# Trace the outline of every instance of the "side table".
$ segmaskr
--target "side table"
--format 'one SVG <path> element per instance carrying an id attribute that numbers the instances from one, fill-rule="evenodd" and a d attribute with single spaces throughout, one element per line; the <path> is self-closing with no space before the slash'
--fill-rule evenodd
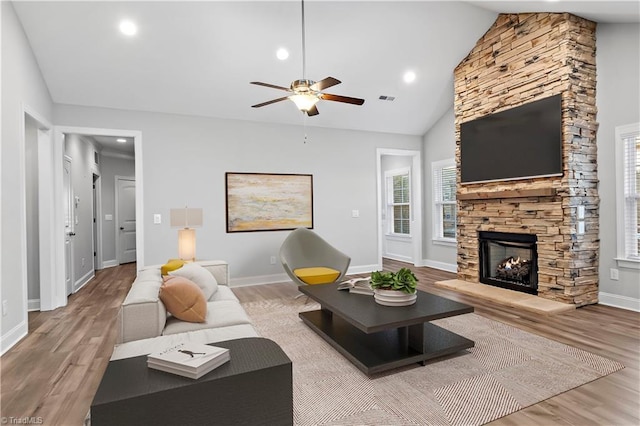
<path id="1" fill-rule="evenodd" d="M 236 425 L 293 425 L 292 366 L 290 359 L 275 342 L 262 338 L 242 338 L 212 344 L 230 349 L 231 360 L 196 380 L 148 368 L 146 363 L 147 357 L 143 356 L 113 361 L 109 363 L 91 406 L 91 425 L 209 425 L 213 424 Z"/>

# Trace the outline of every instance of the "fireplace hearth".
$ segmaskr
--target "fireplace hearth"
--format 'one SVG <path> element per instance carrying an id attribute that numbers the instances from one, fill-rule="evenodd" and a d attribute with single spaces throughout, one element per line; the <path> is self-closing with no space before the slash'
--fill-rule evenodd
<path id="1" fill-rule="evenodd" d="M 498 232 L 479 231 L 479 279 L 482 283 L 517 291 L 537 295 L 538 282 L 537 269 L 537 239 L 536 235 Z"/>

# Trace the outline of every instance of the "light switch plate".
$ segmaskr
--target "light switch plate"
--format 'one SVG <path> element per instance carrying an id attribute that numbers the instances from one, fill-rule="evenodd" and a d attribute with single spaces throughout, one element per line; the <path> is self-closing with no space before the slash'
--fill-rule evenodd
<path id="1" fill-rule="evenodd" d="M 352 210 L 352 218 L 358 218 L 359 216 L 359 210 Z"/>
<path id="2" fill-rule="evenodd" d="M 113 219 L 113 215 L 111 214 L 105 214 L 105 221 L 112 221 Z"/>
<path id="3" fill-rule="evenodd" d="M 153 223 L 156 224 L 161 224 L 161 214 L 154 214 L 153 217 Z"/>

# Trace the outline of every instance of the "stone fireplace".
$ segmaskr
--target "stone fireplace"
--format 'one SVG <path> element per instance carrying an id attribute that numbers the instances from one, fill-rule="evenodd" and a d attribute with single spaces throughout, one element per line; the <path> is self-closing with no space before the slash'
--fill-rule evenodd
<path id="1" fill-rule="evenodd" d="M 531 13 L 527 14 L 502 14 L 455 70 L 455 102 L 456 158 L 458 166 L 457 260 L 459 280 L 478 283 L 490 279 L 498 282 L 511 281 L 510 285 L 544 298 L 580 306 L 598 302 L 599 206 L 596 154 L 596 104 L 595 23 L 567 13 Z M 562 142 L 563 176 L 468 184 L 460 185 L 460 123 L 558 94 L 562 97 Z M 529 260 L 529 272 L 536 271 L 536 276 L 523 277 L 527 266 L 514 275 L 512 264 L 498 265 L 515 256 Z M 483 248 L 482 240 L 486 233 L 498 234 L 497 242 Z M 533 242 L 507 240 L 503 234 L 523 235 Z M 488 248 L 496 252 L 486 265 L 487 259 L 480 260 L 481 251 Z"/>

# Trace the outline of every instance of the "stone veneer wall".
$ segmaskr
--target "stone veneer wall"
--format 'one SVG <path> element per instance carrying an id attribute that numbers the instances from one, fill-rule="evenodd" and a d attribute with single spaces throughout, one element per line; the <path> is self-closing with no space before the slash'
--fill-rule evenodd
<path id="1" fill-rule="evenodd" d="M 455 70 L 455 109 L 456 159 L 458 166 L 458 222 L 457 226 L 458 264 L 458 279 L 478 283 L 478 231 L 512 232 L 537 235 L 539 281 L 538 296 L 545 298 L 578 305 L 594 304 L 598 302 L 599 206 L 596 154 L 596 104 L 595 23 L 567 13 L 532 13 L 528 14 L 502 14 Z M 563 162 L 564 176 L 512 181 L 460 185 L 460 123 L 557 94 L 562 94 Z M 578 205 L 585 208 L 585 233 L 577 234 Z"/>

